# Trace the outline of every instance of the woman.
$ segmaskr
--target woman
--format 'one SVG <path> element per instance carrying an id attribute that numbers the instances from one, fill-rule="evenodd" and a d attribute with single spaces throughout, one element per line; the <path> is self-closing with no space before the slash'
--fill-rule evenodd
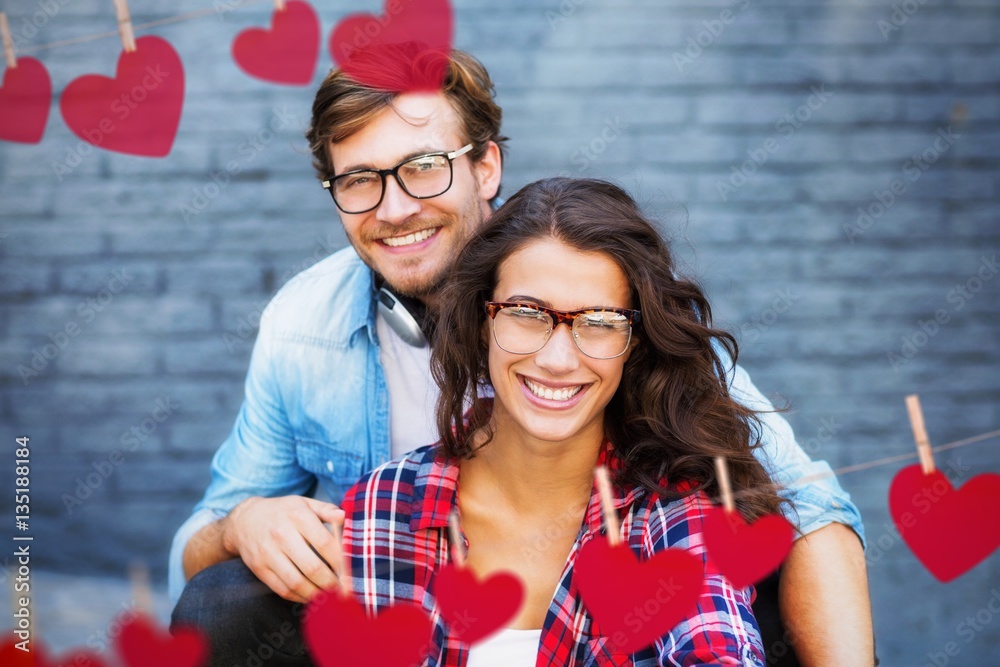
<path id="1" fill-rule="evenodd" d="M 623 540 L 641 561 L 669 547 L 687 550 L 704 561 L 707 582 L 695 612 L 645 650 L 628 657 L 635 665 L 764 664 L 759 634 L 750 609 L 752 589 L 734 589 L 711 565 L 701 540 L 701 517 L 719 495 L 713 457 L 725 455 L 738 508 L 748 520 L 779 511 L 780 502 L 750 447 L 757 442 L 757 418 L 728 395 L 723 362 L 713 342 L 736 359 L 736 340 L 711 326 L 709 304 L 696 284 L 675 278 L 670 250 L 624 191 L 607 182 L 556 178 L 527 185 L 496 212 L 461 252 L 442 294 L 432 365 L 441 393 L 437 417 L 442 440 L 367 474 L 346 496 L 344 544 L 352 565 L 354 589 L 375 611 L 406 601 L 423 605 L 435 622 L 429 666 L 618 664 L 613 640 L 602 636 L 580 598 L 572 576 L 581 547 L 602 533 L 600 502 L 592 481 L 595 464 L 610 467 Z M 524 584 L 525 602 L 505 630 L 470 652 L 439 617 L 434 596 L 435 573 L 451 559 L 447 520 L 454 509 L 459 512 L 467 565 L 480 579 L 502 571 L 512 571 Z"/>

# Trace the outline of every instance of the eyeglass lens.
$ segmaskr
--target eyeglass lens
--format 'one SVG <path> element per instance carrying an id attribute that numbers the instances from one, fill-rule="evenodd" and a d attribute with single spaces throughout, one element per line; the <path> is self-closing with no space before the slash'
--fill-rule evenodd
<path id="1" fill-rule="evenodd" d="M 579 349 L 588 356 L 600 359 L 614 358 L 624 353 L 630 341 L 631 325 L 627 317 L 612 311 L 594 311 L 577 315 L 574 319 L 572 330 L 574 339 Z M 553 319 L 548 313 L 528 307 L 505 307 L 498 311 L 493 321 L 494 335 L 497 343 L 502 349 L 515 354 L 528 354 L 538 351 L 546 344 L 553 330 Z"/>
<path id="2" fill-rule="evenodd" d="M 402 164 L 395 168 L 396 177 L 400 185 L 409 195 L 419 198 L 430 198 L 444 193 L 451 186 L 452 174 L 451 162 L 445 155 L 430 155 L 419 157 Z M 384 178 L 376 171 L 363 171 L 336 178 L 333 183 L 333 195 L 338 205 L 346 212 L 360 212 L 373 209 L 382 198 L 385 185 Z"/>

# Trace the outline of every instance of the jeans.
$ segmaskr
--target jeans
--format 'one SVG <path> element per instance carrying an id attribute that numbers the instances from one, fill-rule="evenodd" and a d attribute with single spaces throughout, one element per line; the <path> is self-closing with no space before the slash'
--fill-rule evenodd
<path id="1" fill-rule="evenodd" d="M 275 594 L 252 573 L 239 558 L 206 568 L 188 582 L 172 614 L 171 631 L 187 626 L 201 630 L 209 640 L 211 659 L 205 667 L 312 667 L 300 629 L 300 624 L 306 605 L 287 601 Z"/>

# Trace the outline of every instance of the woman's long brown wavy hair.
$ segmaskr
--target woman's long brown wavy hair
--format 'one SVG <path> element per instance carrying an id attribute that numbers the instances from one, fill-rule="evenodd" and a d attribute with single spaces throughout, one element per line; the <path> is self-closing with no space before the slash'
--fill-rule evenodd
<path id="1" fill-rule="evenodd" d="M 623 464 L 617 483 L 638 486 L 671 498 L 662 481 L 690 480 L 711 496 L 720 496 L 714 465 L 716 455 L 726 456 L 732 489 L 739 509 L 749 521 L 779 510 L 781 502 L 766 471 L 751 451 L 759 445 L 761 424 L 755 413 L 732 398 L 726 380 L 726 366 L 713 341 L 735 362 L 739 348 L 733 335 L 712 327 L 710 304 L 697 284 L 677 277 L 669 247 L 626 192 L 609 182 L 589 179 L 551 178 L 529 184 L 515 194 L 483 224 L 461 251 L 442 291 L 431 368 L 441 391 L 436 417 L 446 455 L 463 458 L 473 457 L 472 434 L 489 427 L 491 406 L 482 400 L 484 383 L 488 383 L 488 339 L 484 334 L 486 318 L 484 302 L 492 299 L 500 267 L 506 258 L 533 240 L 553 238 L 579 250 L 601 252 L 616 261 L 631 287 L 631 307 L 641 309 L 642 319 L 632 335 L 638 341 L 625 365 L 621 381 L 605 412 L 605 430 Z"/>

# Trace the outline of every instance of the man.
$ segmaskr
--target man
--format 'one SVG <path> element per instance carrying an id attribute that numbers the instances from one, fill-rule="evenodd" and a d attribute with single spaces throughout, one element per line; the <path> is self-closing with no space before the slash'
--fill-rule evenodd
<path id="1" fill-rule="evenodd" d="M 233 430 L 213 458 L 213 481 L 192 517 L 178 530 L 171 553 L 171 595 L 179 596 L 185 580 L 195 576 L 175 610 L 174 622 L 201 625 L 212 638 L 214 665 L 237 665 L 266 644 L 266 665 L 307 665 L 297 623 L 303 601 L 336 584 L 340 547 L 323 524 L 341 524 L 344 515 L 335 504 L 364 471 L 438 438 L 433 414 L 437 391 L 429 372 L 429 349 L 405 342 L 411 332 L 377 309 L 382 284 L 417 310 L 435 308 L 436 291 L 459 247 L 487 216 L 499 190 L 502 168 L 501 116 L 487 71 L 467 53 L 452 52 L 441 92 L 407 93 L 407 72 L 425 65 L 418 57 L 405 62 L 392 92 L 367 86 L 335 69 L 317 91 L 309 135 L 317 170 L 334 199 L 351 245 L 292 279 L 264 312 L 246 381 L 245 398 Z M 872 642 L 860 519 L 853 505 L 832 476 L 805 486 L 794 480 L 830 470 L 824 462 L 811 462 L 796 443 L 787 422 L 768 412 L 760 454 L 778 482 L 788 485 L 802 533 L 782 569 L 780 599 L 783 615 L 802 664 L 871 665 Z M 751 408 L 772 409 L 738 366 L 730 377 L 732 393 Z"/>

